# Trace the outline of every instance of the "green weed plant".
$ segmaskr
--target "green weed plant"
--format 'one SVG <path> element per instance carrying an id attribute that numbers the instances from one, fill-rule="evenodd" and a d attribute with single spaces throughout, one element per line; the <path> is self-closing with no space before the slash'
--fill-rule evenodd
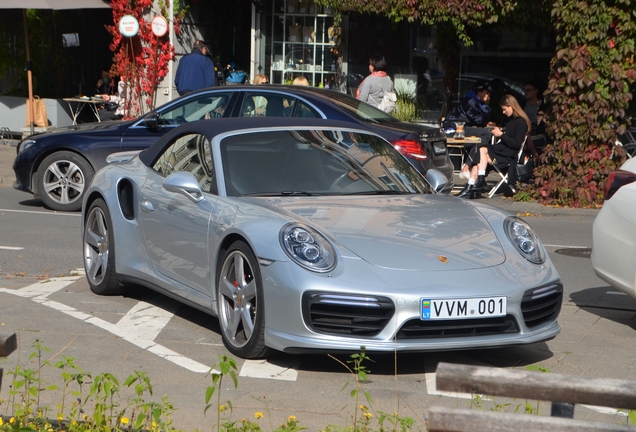
<path id="1" fill-rule="evenodd" d="M 0 400 L 0 432 L 171 432 L 180 431 L 173 424 L 172 415 L 176 409 L 166 395 L 154 402 L 153 387 L 147 373 L 136 371 L 129 375 L 122 383 L 111 373 L 92 374 L 81 369 L 70 356 L 54 363 L 44 358 L 49 349 L 43 346 L 41 340 L 36 339 L 32 346 L 33 350 L 28 359 L 35 365 L 30 368 L 18 365 L 7 373 L 11 380 L 8 400 Z M 344 426 L 327 425 L 322 432 L 411 432 L 428 430 L 426 417 L 423 424 L 417 424 L 413 418 L 375 410 L 372 395 L 362 387 L 368 381 L 369 370 L 365 364 L 373 361 L 366 353 L 365 347 L 361 347 L 361 352 L 352 354 L 346 362 L 330 356 L 346 368 L 353 378 L 343 386 L 342 391 L 348 390 L 353 406 Z M 261 423 L 266 414 L 256 411 L 253 420 L 232 418 L 233 405 L 230 400 L 222 401 L 223 382 L 231 378 L 234 388 L 238 388 L 237 361 L 225 355 L 219 355 L 219 362 L 205 375 L 211 379 L 211 385 L 206 388 L 204 415 L 214 411 L 214 420 L 208 425 L 210 432 L 295 432 L 307 429 L 296 416 L 290 415 L 277 426 L 273 426 L 267 401 L 263 400 L 265 411 L 270 418 L 268 427 L 264 429 Z M 485 401 L 493 401 L 492 411 L 507 411 L 511 403 L 499 403 L 489 397 L 474 395 L 469 406 L 481 410 Z M 60 371 L 61 385 L 49 385 L 43 381 L 42 372 L 44 368 L 52 368 Z M 539 415 L 539 400 L 536 407 L 526 400 L 524 404 L 518 404 L 514 411 L 522 409 L 527 414 Z M 636 411 L 628 411 L 627 424 L 636 424 Z M 51 395 L 60 400 L 53 407 L 42 404 L 43 399 L 51 400 Z M 133 395 L 126 397 L 121 392 L 126 389 L 133 389 Z M 544 372 L 550 371 L 540 366 L 527 367 Z"/>

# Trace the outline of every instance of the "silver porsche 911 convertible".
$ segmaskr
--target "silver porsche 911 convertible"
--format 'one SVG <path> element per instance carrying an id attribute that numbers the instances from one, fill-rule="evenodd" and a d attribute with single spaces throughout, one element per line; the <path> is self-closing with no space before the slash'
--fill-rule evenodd
<path id="1" fill-rule="evenodd" d="M 295 118 L 253 118 L 191 122 L 170 132 L 140 154 L 111 154 L 111 163 L 96 174 L 83 201 L 83 254 L 88 282 L 93 292 L 108 296 L 142 284 L 218 317 L 224 344 L 232 354 L 245 358 L 262 358 L 273 352 L 358 351 L 362 345 L 369 352 L 418 351 L 497 347 L 548 340 L 560 333 L 557 317 L 561 309 L 563 286 L 538 236 L 524 220 L 488 205 L 435 193 L 445 185 L 441 173 L 430 170 L 426 179 L 388 142 L 376 134 L 336 121 Z"/>

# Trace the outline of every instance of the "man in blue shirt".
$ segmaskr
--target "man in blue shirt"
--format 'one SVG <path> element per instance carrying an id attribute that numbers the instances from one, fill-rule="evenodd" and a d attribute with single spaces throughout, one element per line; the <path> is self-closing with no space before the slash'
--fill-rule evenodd
<path id="1" fill-rule="evenodd" d="M 207 55 L 209 51 L 207 46 L 203 41 L 197 40 L 194 45 L 191 53 L 185 56 L 179 61 L 175 78 L 175 84 L 180 97 L 193 91 L 215 85 L 215 76 L 214 65 L 212 61 Z"/>

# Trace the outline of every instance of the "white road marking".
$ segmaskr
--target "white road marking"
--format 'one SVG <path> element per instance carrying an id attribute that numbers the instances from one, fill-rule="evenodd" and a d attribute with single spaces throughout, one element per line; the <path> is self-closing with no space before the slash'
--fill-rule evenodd
<path id="1" fill-rule="evenodd" d="M 589 409 L 600 413 L 607 414 L 627 416 L 627 412 L 620 410 L 619 410 L 612 408 L 582 404 L 580 405 Z"/>
<path id="2" fill-rule="evenodd" d="M 206 373 L 211 371 L 211 367 L 202 364 L 186 357 L 154 342 L 154 340 L 174 314 L 164 309 L 142 302 L 137 303 L 117 324 L 113 324 L 64 304 L 46 298 L 50 295 L 66 287 L 82 276 L 72 276 L 74 277 L 56 278 L 41 282 L 16 290 L 0 288 L 0 292 L 6 293 L 26 298 L 30 298 L 36 302 L 68 315 L 106 330 L 137 346 L 189 370 L 198 373 Z"/>
<path id="3" fill-rule="evenodd" d="M 115 324 L 106 321 L 59 302 L 48 299 L 49 295 L 61 290 L 83 276 L 71 276 L 73 277 L 55 278 L 44 281 L 16 290 L 0 288 L 0 292 L 6 293 L 25 298 L 29 298 L 38 303 L 85 322 L 92 324 L 164 359 L 193 372 L 200 373 L 219 373 L 210 367 L 180 354 L 153 341 L 175 314 L 165 308 L 155 306 L 145 302 L 139 302 L 130 310 Z M 239 374 L 246 377 L 263 378 L 291 381 L 297 380 L 297 371 L 289 368 L 285 368 L 270 364 L 265 361 L 255 362 L 246 361 L 243 365 Z"/>
<path id="4" fill-rule="evenodd" d="M 243 365 L 239 374 L 239 376 L 280 380 L 291 381 L 296 381 L 297 379 L 298 372 L 291 368 L 286 368 L 271 364 L 264 360 L 246 360 Z"/>
<path id="5" fill-rule="evenodd" d="M 436 375 L 435 371 L 438 364 L 429 361 L 425 361 L 425 372 L 424 374 L 426 383 L 427 391 L 428 395 L 436 395 L 464 399 L 472 399 L 475 395 L 468 393 L 452 392 L 437 390 L 436 385 Z M 484 366 L 489 366 L 484 364 L 480 364 Z M 468 365 L 468 362 L 464 363 Z"/>
<path id="6" fill-rule="evenodd" d="M 22 250 L 25 248 L 21 247 L 3 246 L 0 246 L 0 250 Z"/>
<path id="7" fill-rule="evenodd" d="M 77 212 L 72 213 L 60 212 L 54 211 L 56 212 L 34 211 L 19 210 L 9 209 L 0 209 L 0 212 L 21 213 L 33 214 L 50 215 L 57 215 L 68 216 L 81 217 L 81 213 L 75 213 Z"/>
<path id="8" fill-rule="evenodd" d="M 606 294 L 613 295 L 623 295 L 623 296 L 627 295 L 626 293 L 614 291 L 607 291 Z"/>
<path id="9" fill-rule="evenodd" d="M 62 289 L 69 285 L 79 278 L 79 276 L 70 276 L 72 277 L 54 278 L 48 279 L 20 289 L 14 290 L 12 289 L 0 288 L 0 292 L 4 292 L 25 298 L 39 297 L 44 299 L 49 295 Z"/>
<path id="10" fill-rule="evenodd" d="M 427 392 L 430 395 L 437 395 L 441 396 L 457 398 L 466 399 L 473 399 L 473 395 L 468 393 L 464 393 L 443 391 L 438 391 L 436 387 L 436 375 L 435 371 L 430 373 L 424 373 L 426 382 Z"/>

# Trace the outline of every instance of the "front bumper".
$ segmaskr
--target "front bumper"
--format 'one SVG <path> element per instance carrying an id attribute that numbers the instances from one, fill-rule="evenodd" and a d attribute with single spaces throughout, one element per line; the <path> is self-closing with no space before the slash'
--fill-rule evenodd
<path id="1" fill-rule="evenodd" d="M 557 274 L 548 268 L 514 281 L 500 276 L 507 272 L 508 264 L 487 268 L 457 272 L 426 272 L 372 271 L 364 260 L 347 260 L 345 266 L 350 268 L 339 274 L 336 268 L 332 275 L 306 276 L 292 268 L 283 268 L 285 263 L 278 262 L 262 269 L 266 298 L 265 338 L 268 346 L 277 350 L 292 353 L 320 351 L 357 352 L 362 345 L 368 351 L 385 352 L 404 351 L 417 352 L 499 347 L 534 343 L 554 338 L 561 331 L 557 319 L 561 307 L 563 290 Z M 440 333 L 434 324 L 432 332 L 418 323 L 432 323 L 420 320 L 422 298 L 438 298 L 487 297 L 505 294 L 508 298 L 507 315 L 500 320 L 507 323 L 488 323 L 488 319 L 456 319 L 444 321 L 442 327 L 449 323 L 450 330 Z M 362 318 L 349 325 L 346 314 L 336 314 L 332 308 L 321 315 L 331 322 L 333 330 L 324 331 L 308 316 L 307 293 L 325 293 L 326 297 L 343 296 L 381 297 L 382 307 L 390 312 L 372 334 L 355 333 L 360 327 L 379 322 L 381 314 L 367 315 L 358 308 L 351 315 Z M 553 312 L 547 315 L 535 302 L 544 295 L 548 287 L 556 287 L 557 295 L 552 298 Z M 475 328 L 466 332 L 462 325 Z M 466 285 L 472 285 L 470 293 L 466 291 Z M 347 328 L 354 327 L 354 331 L 347 333 Z M 492 330 L 482 330 L 488 325 Z"/>

